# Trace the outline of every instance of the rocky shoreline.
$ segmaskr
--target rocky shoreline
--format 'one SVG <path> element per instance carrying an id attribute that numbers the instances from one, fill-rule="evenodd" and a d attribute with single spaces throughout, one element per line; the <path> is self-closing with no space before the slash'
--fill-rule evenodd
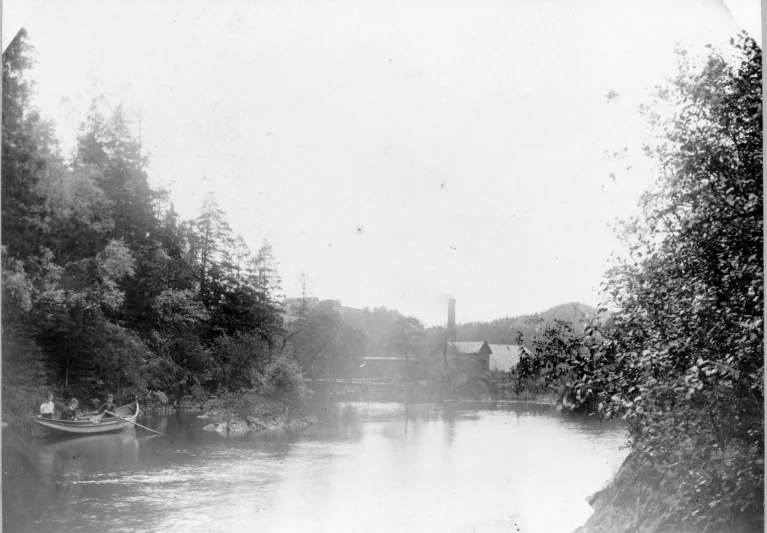
<path id="1" fill-rule="evenodd" d="M 245 433 L 255 431 L 276 430 L 274 429 L 296 430 L 303 429 L 318 423 L 318 419 L 310 415 L 292 415 L 288 406 L 277 402 L 267 402 L 258 404 L 246 414 L 229 412 L 218 406 L 204 406 L 205 413 L 197 417 L 212 422 L 201 429 L 205 431 L 216 432 L 224 434 L 231 433 Z"/>
<path id="2" fill-rule="evenodd" d="M 635 455 L 629 455 L 606 487 L 590 496 L 587 501 L 595 511 L 583 526 L 577 529 L 572 533 L 659 533 L 667 531 L 678 533 L 692 533 L 675 519 L 673 511 L 675 496 L 675 488 L 665 480 L 645 461 L 640 461 Z"/>

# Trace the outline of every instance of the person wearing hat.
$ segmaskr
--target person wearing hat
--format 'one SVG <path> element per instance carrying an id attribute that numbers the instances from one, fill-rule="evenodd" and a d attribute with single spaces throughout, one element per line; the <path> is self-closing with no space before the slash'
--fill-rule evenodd
<path id="1" fill-rule="evenodd" d="M 40 407 L 40 418 L 47 418 L 51 419 L 54 418 L 54 411 L 53 394 L 50 392 L 46 392 L 46 401 Z"/>
<path id="2" fill-rule="evenodd" d="M 76 420 L 79 415 L 79 413 L 77 409 L 79 404 L 78 400 L 73 397 L 70 401 L 68 407 L 64 408 L 61 414 L 61 420 Z"/>
<path id="3" fill-rule="evenodd" d="M 106 398 L 106 402 L 103 404 L 101 406 L 95 415 L 105 414 L 102 418 L 109 418 L 115 415 L 109 413 L 116 413 L 117 407 L 113 402 L 113 394 L 108 394 Z"/>

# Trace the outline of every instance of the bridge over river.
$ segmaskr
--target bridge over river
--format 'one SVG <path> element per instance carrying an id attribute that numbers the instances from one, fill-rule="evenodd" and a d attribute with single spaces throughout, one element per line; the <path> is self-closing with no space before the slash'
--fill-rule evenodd
<path id="1" fill-rule="evenodd" d="M 359 401 L 378 400 L 411 402 L 423 399 L 441 397 L 439 384 L 428 382 L 407 382 L 399 380 L 380 378 L 360 378 L 354 379 L 349 378 L 345 379 L 315 379 L 307 382 L 317 398 L 328 403 L 338 401 Z"/>
<path id="2" fill-rule="evenodd" d="M 339 385 L 353 385 L 376 386 L 390 387 L 395 386 L 404 386 L 406 382 L 399 382 L 394 380 L 390 380 L 378 378 L 366 378 L 362 379 L 315 379 L 310 381 L 310 383 L 332 384 Z"/>
<path id="3" fill-rule="evenodd" d="M 316 379 L 308 381 L 308 385 L 314 391 L 316 399 L 323 399 L 327 402 L 336 401 L 356 401 L 379 400 L 413 402 L 427 400 L 440 400 L 452 397 L 452 393 L 446 393 L 442 383 L 427 381 L 406 381 L 379 377 L 377 378 L 354 378 Z M 490 374 L 483 380 L 488 388 L 478 398 L 495 399 L 531 400 L 536 396 L 525 391 L 518 394 L 513 391 L 506 377 L 502 380 Z"/>

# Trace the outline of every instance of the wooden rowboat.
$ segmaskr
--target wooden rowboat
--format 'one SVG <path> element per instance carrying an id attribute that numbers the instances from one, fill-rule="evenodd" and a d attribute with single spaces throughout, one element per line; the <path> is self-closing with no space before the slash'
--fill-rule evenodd
<path id="1" fill-rule="evenodd" d="M 90 435 L 117 432 L 129 427 L 133 427 L 140 410 L 137 402 L 117 408 L 116 414 L 123 418 L 113 417 L 104 418 L 104 415 L 93 416 L 78 420 L 61 420 L 37 417 L 31 419 L 31 428 L 33 436 L 40 437 L 59 435 Z"/>

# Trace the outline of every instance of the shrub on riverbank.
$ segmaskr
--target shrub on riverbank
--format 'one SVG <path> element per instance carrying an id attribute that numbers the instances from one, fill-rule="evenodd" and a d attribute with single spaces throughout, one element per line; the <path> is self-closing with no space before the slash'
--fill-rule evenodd
<path id="1" fill-rule="evenodd" d="M 40 360 L 41 356 L 39 347 L 33 342 L 9 332 L 4 332 L 2 340 L 2 350 L 4 354 L 13 353 L 14 357 L 4 357 L 2 369 L 2 422 L 18 427 L 24 426 L 28 417 L 39 414 L 39 407 L 45 400 L 45 394 L 51 390 L 48 384 L 49 379 L 44 366 Z M 62 398 L 53 397 L 58 409 L 63 408 Z"/>
<path id="2" fill-rule="evenodd" d="M 261 395 L 279 400 L 287 404 L 295 407 L 311 397 L 311 392 L 305 384 L 300 366 L 293 358 L 286 355 L 281 355 L 268 364 L 261 375 L 258 386 L 258 391 Z"/>

